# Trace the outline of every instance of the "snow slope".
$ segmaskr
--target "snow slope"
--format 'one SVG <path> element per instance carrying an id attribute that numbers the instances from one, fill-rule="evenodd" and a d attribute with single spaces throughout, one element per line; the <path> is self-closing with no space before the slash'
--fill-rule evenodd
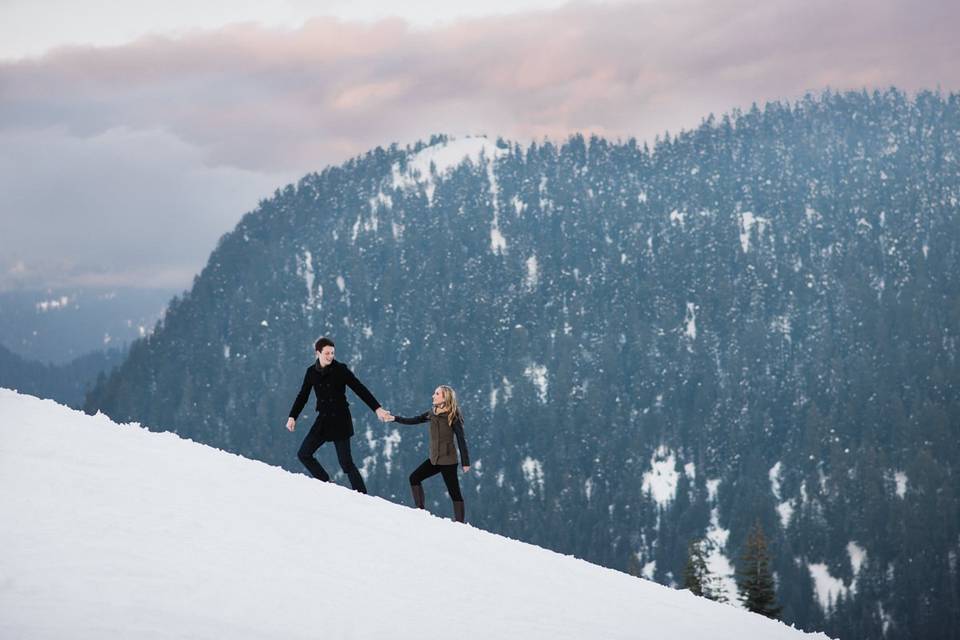
<path id="1" fill-rule="evenodd" d="M 418 638 L 433 631 L 461 638 L 691 638 L 776 640 L 805 636 L 781 623 L 467 526 L 181 439 L 174 434 L 149 432 L 136 425 L 116 425 L 102 415 L 91 417 L 53 403 L 0 388 L 0 638 Z"/>

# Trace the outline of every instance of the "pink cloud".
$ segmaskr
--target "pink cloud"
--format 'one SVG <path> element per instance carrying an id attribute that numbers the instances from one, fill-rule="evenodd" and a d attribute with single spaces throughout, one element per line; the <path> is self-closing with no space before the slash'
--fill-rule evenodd
<path id="1" fill-rule="evenodd" d="M 297 30 L 269 29 L 250 24 L 191 33 L 177 39 L 147 38 L 122 47 L 62 49 L 39 59 L 0 65 L 0 128 L 63 126 L 79 135 L 92 135 L 118 126 L 168 131 L 204 150 L 210 163 L 258 170 L 312 170 L 383 143 L 408 142 L 433 132 L 486 132 L 523 141 L 545 135 L 559 137 L 586 129 L 617 137 L 651 138 L 667 129 L 697 126 L 701 117 L 769 99 L 794 99 L 813 89 L 905 88 L 960 88 L 960 48 L 948 25 L 960 24 L 960 6 L 946 2 L 871 1 L 779 0 L 758 4 L 744 0 L 683 0 L 599 6 L 574 5 L 561 10 L 473 20 L 433 29 L 414 29 L 396 19 L 366 25 L 318 17 Z"/>

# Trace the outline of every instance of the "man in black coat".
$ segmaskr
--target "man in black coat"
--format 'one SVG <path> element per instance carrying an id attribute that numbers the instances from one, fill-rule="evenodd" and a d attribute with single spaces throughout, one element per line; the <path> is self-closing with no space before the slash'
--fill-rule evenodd
<path id="1" fill-rule="evenodd" d="M 289 431 L 294 432 L 297 418 L 304 407 L 313 388 L 317 399 L 316 407 L 318 415 L 297 454 L 299 459 L 313 476 L 323 481 L 330 481 L 329 476 L 313 455 L 324 442 L 333 441 L 335 445 L 339 464 L 349 479 L 353 489 L 362 493 L 367 493 L 364 481 L 352 458 L 350 439 L 354 433 L 353 423 L 344 389 L 348 386 L 384 421 L 390 418 L 390 413 L 384 410 L 372 394 L 354 375 L 347 366 L 335 359 L 335 346 L 332 340 L 321 337 L 315 344 L 317 361 L 307 369 L 302 386 L 290 412 L 286 426 Z"/>

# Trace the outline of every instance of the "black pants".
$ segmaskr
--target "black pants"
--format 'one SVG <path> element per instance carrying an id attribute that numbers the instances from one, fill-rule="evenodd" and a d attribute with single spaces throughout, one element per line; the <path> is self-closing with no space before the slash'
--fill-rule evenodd
<path id="1" fill-rule="evenodd" d="M 325 441 L 320 434 L 320 429 L 315 424 L 304 440 L 297 454 L 298 458 L 313 476 L 323 481 L 329 481 L 330 477 L 313 455 Z M 353 461 L 350 445 L 350 437 L 339 440 L 334 440 L 338 461 L 342 470 L 348 477 L 352 488 L 361 493 L 368 493 L 361 474 Z"/>
<path id="2" fill-rule="evenodd" d="M 452 501 L 457 502 L 463 502 L 458 479 L 457 470 L 457 464 L 441 465 L 433 465 L 428 458 L 417 469 L 413 471 L 409 477 L 410 486 L 419 486 L 424 479 L 434 476 L 438 473 L 442 474 L 449 495 Z"/>

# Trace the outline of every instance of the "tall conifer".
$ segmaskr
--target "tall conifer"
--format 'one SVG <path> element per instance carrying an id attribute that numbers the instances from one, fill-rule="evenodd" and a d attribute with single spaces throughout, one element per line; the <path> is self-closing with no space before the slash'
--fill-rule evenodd
<path id="1" fill-rule="evenodd" d="M 738 575 L 738 583 L 741 600 L 749 611 L 755 612 L 771 618 L 777 618 L 782 608 L 776 603 L 776 589 L 770 569 L 770 557 L 768 552 L 766 538 L 758 520 L 752 528 L 747 539 L 746 548 L 742 557 L 742 570 Z"/>
<path id="2" fill-rule="evenodd" d="M 709 580 L 710 576 L 706 561 L 702 540 L 693 540 L 689 543 L 687 562 L 684 569 L 684 580 L 683 587 L 695 595 L 709 597 L 710 590 Z"/>

